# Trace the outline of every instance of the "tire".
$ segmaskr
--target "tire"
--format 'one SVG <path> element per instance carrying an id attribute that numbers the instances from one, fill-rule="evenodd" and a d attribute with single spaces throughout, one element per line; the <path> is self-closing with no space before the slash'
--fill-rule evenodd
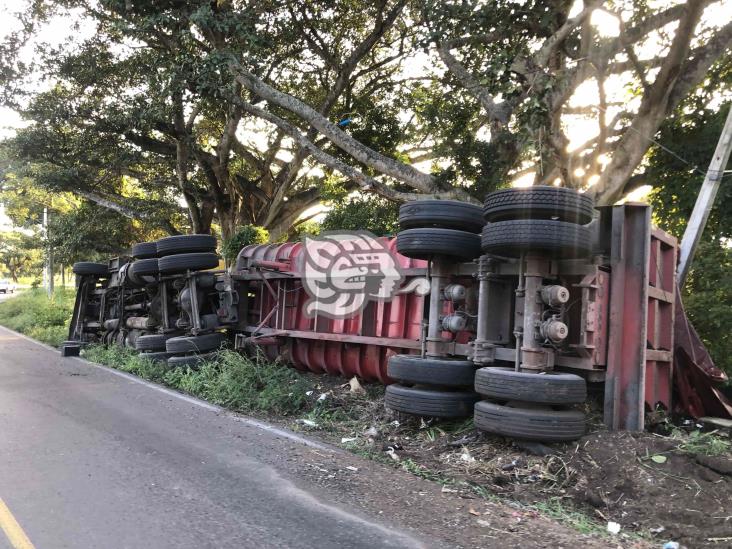
<path id="1" fill-rule="evenodd" d="M 153 241 L 154 242 L 145 242 L 136 244 L 132 246 L 131 251 L 131 256 L 136 259 L 150 259 L 157 258 L 157 243 Z"/>
<path id="2" fill-rule="evenodd" d="M 135 348 L 139 351 L 166 351 L 166 341 L 172 338 L 174 336 L 163 334 L 145 334 L 147 335 L 142 335 L 136 338 L 135 343 Z"/>
<path id="3" fill-rule="evenodd" d="M 159 272 L 164 274 L 191 271 L 205 270 L 217 267 L 219 264 L 219 257 L 214 253 L 184 253 L 165 257 L 161 257 L 158 261 Z"/>
<path id="4" fill-rule="evenodd" d="M 481 207 L 469 203 L 452 200 L 440 200 L 428 199 L 414 201 L 403 204 L 399 210 L 399 225 L 401 230 L 416 228 L 436 227 L 460 230 L 479 234 L 484 224 Z"/>
<path id="5" fill-rule="evenodd" d="M 586 418 L 583 412 L 575 410 L 560 410 L 525 408 L 516 408 L 484 401 L 475 404 L 474 423 L 479 430 L 504 436 L 525 440 L 534 440 L 548 442 L 572 441 L 584 435 L 586 427 Z"/>
<path id="6" fill-rule="evenodd" d="M 581 224 L 589 223 L 593 219 L 594 205 L 592 198 L 575 190 L 566 188 L 546 186 L 505 189 L 488 194 L 484 202 L 483 215 L 485 221 L 491 222 L 516 219 L 551 219 Z"/>
<path id="7" fill-rule="evenodd" d="M 78 262 L 73 264 L 72 270 L 75 274 L 80 275 L 108 276 L 109 273 L 108 264 L 89 262 Z"/>
<path id="8" fill-rule="evenodd" d="M 387 386 L 385 396 L 385 405 L 390 409 L 410 414 L 421 416 L 449 418 L 467 417 L 473 413 L 473 406 L 480 397 L 474 393 L 466 391 L 445 391 L 406 387 L 397 384 Z"/>
<path id="9" fill-rule="evenodd" d="M 171 356 L 171 354 L 163 351 L 164 352 L 148 352 L 140 353 L 139 356 L 145 358 L 158 362 L 167 362 Z"/>
<path id="10" fill-rule="evenodd" d="M 422 384 L 449 387 L 473 387 L 476 368 L 473 362 L 466 360 L 458 360 L 421 357 L 417 355 L 394 355 L 388 358 L 387 370 L 388 376 L 403 383 Z"/>
<path id="11" fill-rule="evenodd" d="M 196 234 L 194 235 L 179 235 L 162 238 L 156 242 L 157 253 L 159 257 L 183 253 L 204 253 L 215 252 L 217 244 L 216 237 L 209 235 L 202 235 Z"/>
<path id="12" fill-rule="evenodd" d="M 133 277 L 150 276 L 157 276 L 159 273 L 158 259 L 140 259 L 135 261 L 130 265 L 129 270 Z"/>
<path id="13" fill-rule="evenodd" d="M 577 404 L 585 402 L 587 393 L 585 380 L 578 375 L 560 372 L 547 372 L 542 374 L 519 372 L 507 367 L 483 367 L 476 372 L 474 388 L 477 393 L 495 400 L 508 401 L 522 401 L 535 403 L 556 405 Z"/>
<path id="14" fill-rule="evenodd" d="M 217 332 L 208 334 L 204 334 L 197 336 L 181 336 L 168 339 L 166 343 L 166 350 L 170 353 L 182 354 L 191 353 L 200 353 L 219 349 L 225 340 L 224 334 Z"/>
<path id="15" fill-rule="evenodd" d="M 591 231 L 588 227 L 566 222 L 550 220 L 513 220 L 490 223 L 484 227 L 481 238 L 481 247 L 483 252 L 512 257 L 517 257 L 523 252 L 532 252 L 554 257 L 571 258 L 587 257 L 592 251 Z"/>
<path id="16" fill-rule="evenodd" d="M 205 354 L 183 355 L 171 356 L 168 360 L 168 364 L 171 368 L 188 367 L 192 369 L 196 369 L 203 363 L 208 362 L 214 359 L 217 353 L 207 353 Z"/>
<path id="17" fill-rule="evenodd" d="M 420 229 L 410 229 L 397 233 L 397 251 L 403 256 L 416 259 L 430 259 L 436 255 L 447 256 L 464 260 L 471 260 L 480 256 L 480 237 L 476 234 L 458 230 L 439 228 L 424 228 Z"/>

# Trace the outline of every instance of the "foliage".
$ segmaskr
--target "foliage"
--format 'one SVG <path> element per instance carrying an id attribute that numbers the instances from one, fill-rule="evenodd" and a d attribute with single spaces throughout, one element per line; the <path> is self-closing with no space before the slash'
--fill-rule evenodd
<path id="1" fill-rule="evenodd" d="M 607 530 L 600 525 L 593 517 L 583 512 L 576 509 L 570 504 L 566 503 L 562 498 L 557 497 L 553 497 L 545 501 L 534 504 L 534 508 L 546 516 L 583 534 L 588 534 L 607 535 Z"/>
<path id="2" fill-rule="evenodd" d="M 392 21 L 383 21 L 384 4 L 374 8 L 368 3 L 335 2 L 327 11 L 308 1 L 289 6 L 274 2 L 211 2 L 199 0 L 190 3 L 65 0 L 44 0 L 40 2 L 61 13 L 73 10 L 96 28 L 92 36 L 55 50 L 43 44 L 38 68 L 57 84 L 47 92 L 35 93 L 22 114 L 31 122 L 12 143 L 18 157 L 29 164 L 36 182 L 47 188 L 70 190 L 131 217 L 181 228 L 174 194 L 183 196 L 193 232 L 209 232 L 215 211 L 224 238 L 230 238 L 241 224 L 264 225 L 279 238 L 304 210 L 318 202 L 321 186 L 331 173 L 312 174 L 313 163 L 304 155 L 292 155 L 293 143 L 233 104 L 233 97 L 243 97 L 241 87 L 233 81 L 229 67 L 233 58 L 252 70 L 281 79 L 283 90 L 296 91 L 325 115 L 356 109 L 364 114 L 352 128 L 364 142 L 394 151 L 399 129 L 395 108 L 388 109 L 388 98 L 378 90 L 360 88 L 357 81 L 377 82 L 397 65 L 390 49 L 374 47 L 381 37 L 398 38 Z M 328 64 L 318 64 L 310 51 L 313 32 L 328 53 Z M 121 188 L 123 178 L 133 178 L 142 194 L 134 197 Z M 258 146 L 240 137 L 253 129 L 265 137 Z M 29 1 L 26 14 L 32 21 L 35 2 Z M 282 162 L 282 152 L 293 158 Z"/>
<path id="3" fill-rule="evenodd" d="M 327 214 L 321 224 L 321 230 L 326 231 L 351 230 L 368 230 L 377 236 L 394 235 L 398 232 L 398 217 L 399 205 L 379 197 L 367 196 L 357 196 L 344 201 L 334 203 L 331 210 Z"/>
<path id="4" fill-rule="evenodd" d="M 732 376 L 732 334 L 729 329 L 732 324 L 732 252 L 727 241 L 705 239 L 700 244 L 690 270 L 684 290 L 683 303 L 689 317 L 711 355 L 716 365 Z"/>
<path id="5" fill-rule="evenodd" d="M 262 227 L 251 225 L 244 225 L 238 229 L 236 233 L 229 238 L 224 240 L 222 246 L 222 255 L 229 261 L 234 261 L 242 248 L 251 244 L 266 244 L 269 240 L 269 234 L 267 230 Z"/>
<path id="6" fill-rule="evenodd" d="M 83 349 L 83 354 L 85 358 L 91 361 L 106 365 L 143 378 L 144 379 L 157 382 L 163 382 L 166 374 L 169 370 L 166 363 L 159 361 L 154 361 L 144 357 L 138 352 L 133 349 L 117 346 L 91 345 Z"/>
<path id="7" fill-rule="evenodd" d="M 684 161 L 657 146 L 650 151 L 648 164 L 641 181 L 654 185 L 650 200 L 654 208 L 654 219 L 660 227 L 681 239 L 694 206 L 708 164 L 713 156 L 730 104 L 719 110 L 681 110 L 662 127 L 659 140 L 671 149 L 683 152 Z M 727 206 L 732 198 L 732 186 L 725 184 L 726 176 L 721 185 L 690 270 L 683 292 L 683 300 L 686 311 L 717 365 L 732 375 L 732 339 L 729 328 L 732 324 L 732 251 L 729 240 L 732 236 L 732 210 Z M 732 161 L 726 168 L 732 168 Z M 729 72 L 726 77 L 731 81 Z"/>
<path id="8" fill-rule="evenodd" d="M 22 29 L 0 45 L 0 81 L 28 82 L 12 86 L 22 112 L 29 124 L 8 144 L 26 176 L 47 192 L 69 192 L 128 218 L 173 233 L 177 231 L 211 232 L 215 216 L 225 240 L 244 224 L 264 226 L 277 241 L 333 187 L 346 193 L 358 190 L 398 202 L 424 195 L 476 201 L 520 173 L 534 174 L 536 182 L 562 181 L 566 186 L 587 187 L 606 204 L 619 199 L 662 122 L 699 83 L 732 42 L 732 26 L 708 16 L 722 1 L 669 3 L 621 2 L 601 7 L 618 19 L 622 38 L 604 34 L 591 16 L 594 2 L 578 13 L 570 0 L 511 0 L 450 2 L 386 0 L 375 2 L 293 0 L 285 3 L 268 0 L 165 2 L 149 0 L 25 0 L 20 9 Z M 39 26 L 52 14 L 80 16 L 95 32 L 55 47 L 42 42 Z M 24 67 L 12 51 L 31 35 L 39 40 L 33 67 Z M 568 127 L 591 121 L 598 131 L 579 147 L 569 147 Z M 575 105 L 587 89 L 598 90 L 597 104 Z M 35 84 L 40 74 L 52 85 L 39 92 Z M 722 80 L 707 79 L 707 84 L 718 90 Z M 619 77 L 627 86 L 604 86 Z"/>
<path id="9" fill-rule="evenodd" d="M 305 379 L 294 370 L 282 364 L 270 362 L 262 358 L 251 359 L 232 351 L 220 352 L 216 362 L 205 364 L 196 372 L 188 370 L 180 376 L 177 385 L 183 390 L 215 403 L 236 411 L 267 411 L 285 415 L 290 415 L 302 409 L 306 405 L 309 385 Z"/>
<path id="10" fill-rule="evenodd" d="M 648 156 L 648 164 L 639 183 L 654 185 L 651 202 L 654 207 L 654 217 L 661 227 L 678 237 L 682 237 L 704 179 L 707 167 L 712 158 L 725 121 L 732 102 L 718 109 L 702 109 L 689 112 L 683 109 L 667 121 L 661 129 L 658 140 L 668 149 L 681 152 L 680 158 L 657 146 L 652 148 Z M 732 202 L 732 186 L 724 183 L 730 179 L 727 174 L 721 184 L 704 233 L 708 241 L 718 238 L 732 238 L 732 210 L 726 206 Z M 732 73 L 728 79 L 732 86 Z M 725 169 L 732 168 L 731 161 Z"/>
<path id="11" fill-rule="evenodd" d="M 27 276 L 37 274 L 41 272 L 43 265 L 43 261 L 41 243 L 41 239 L 37 236 L 31 235 L 21 232 L 4 232 L 0 234 L 0 265 L 6 273 L 17 283 L 20 276 Z"/>
<path id="12" fill-rule="evenodd" d="M 311 237 L 319 235 L 322 229 L 321 223 L 313 220 L 306 220 L 308 221 L 301 222 L 295 225 L 290 231 L 287 237 L 287 241 L 301 241 L 306 235 Z"/>
<path id="13" fill-rule="evenodd" d="M 161 382 L 206 400 L 236 411 L 249 412 L 269 412 L 284 415 L 290 415 L 302 410 L 308 404 L 309 381 L 296 371 L 281 364 L 267 361 L 260 357 L 249 358 L 232 351 L 220 351 L 211 362 L 204 363 L 197 371 L 187 368 L 171 370 L 163 363 L 149 360 L 133 350 L 114 346 L 93 345 L 83 349 L 85 358 L 128 372 L 153 381 Z"/>
<path id="14" fill-rule="evenodd" d="M 673 434 L 673 438 L 682 440 L 677 449 L 696 455 L 698 454 L 710 456 L 714 456 L 729 455 L 732 450 L 732 443 L 727 439 L 713 431 L 709 432 L 693 431 L 687 435 L 680 430 L 676 430 Z"/>
<path id="15" fill-rule="evenodd" d="M 75 291 L 68 289 L 59 289 L 54 293 L 53 298 L 49 299 L 45 291 L 40 289 L 26 290 L 17 295 L 0 303 L 0 324 L 53 346 L 57 346 L 68 337 L 68 326 L 73 311 Z"/>
<path id="16" fill-rule="evenodd" d="M 86 260 L 106 260 L 110 257 L 124 254 L 134 243 L 151 240 L 164 235 L 158 231 L 144 230 L 141 225 L 115 212 L 98 206 L 90 202 L 85 202 L 65 214 L 49 215 L 48 235 L 46 241 L 46 247 L 53 249 L 54 262 L 70 265 L 77 261 Z"/>
<path id="17" fill-rule="evenodd" d="M 155 239 L 168 233 L 157 228 L 148 218 L 144 224 L 118 212 L 85 199 L 80 199 L 70 192 L 56 192 L 56 187 L 49 187 L 37 178 L 40 169 L 38 165 L 16 164 L 10 160 L 15 150 L 7 142 L 0 145 L 0 203 L 14 226 L 40 233 L 44 210 L 47 211 L 48 225 L 47 238 L 43 239 L 38 234 L 24 248 L 53 250 L 55 263 L 69 265 L 76 261 L 98 259 L 120 254 L 135 242 Z M 126 194 L 137 194 L 133 185 L 127 185 Z"/>

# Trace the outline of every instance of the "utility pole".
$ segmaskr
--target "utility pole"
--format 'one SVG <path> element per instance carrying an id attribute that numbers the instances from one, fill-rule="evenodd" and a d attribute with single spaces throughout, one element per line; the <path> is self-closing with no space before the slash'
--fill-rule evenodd
<path id="1" fill-rule="evenodd" d="M 54 291 L 53 255 L 50 246 L 47 249 L 46 263 L 43 274 L 44 284 L 46 288 L 48 297 L 52 298 Z M 43 234 L 47 241 L 48 238 L 48 208 L 44 206 L 43 215 Z"/>
<path id="2" fill-rule="evenodd" d="M 697 247 L 706 224 L 732 150 L 732 108 L 731 106 L 713 157 L 711 161 L 692 213 L 683 236 L 680 248 L 680 258 L 677 273 L 677 283 L 682 287 L 687 276 Z"/>

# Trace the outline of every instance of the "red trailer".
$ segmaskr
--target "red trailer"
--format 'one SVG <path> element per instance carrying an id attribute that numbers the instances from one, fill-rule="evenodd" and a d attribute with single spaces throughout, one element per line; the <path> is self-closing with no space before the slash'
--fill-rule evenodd
<path id="1" fill-rule="evenodd" d="M 283 359 L 298 369 L 388 383 L 386 405 L 402 412 L 447 417 L 475 414 L 476 426 L 489 432 L 529 439 L 570 440 L 584 433 L 585 415 L 577 406 L 585 400 L 587 384 L 604 384 L 604 419 L 610 429 L 641 430 L 650 412 L 732 417 L 732 406 L 715 385 L 727 379 L 714 365 L 683 312 L 675 280 L 677 239 L 651 226 L 651 208 L 643 204 L 628 204 L 594 209 L 587 197 L 568 189 L 535 187 L 500 191 L 489 195 L 483 208 L 458 202 L 427 200 L 403 205 L 400 215 L 401 232 L 394 238 L 375 238 L 366 234 L 341 233 L 293 243 L 246 246 L 228 271 L 209 271 L 210 263 L 196 257 L 212 251 L 184 243 L 159 257 L 160 272 L 134 277 L 135 267 L 152 258 L 115 260 L 110 274 L 81 275 L 72 339 L 155 343 L 173 365 L 192 364 L 221 342 L 211 334 L 226 334 L 235 348 L 246 351 L 257 348 L 273 359 Z"/>

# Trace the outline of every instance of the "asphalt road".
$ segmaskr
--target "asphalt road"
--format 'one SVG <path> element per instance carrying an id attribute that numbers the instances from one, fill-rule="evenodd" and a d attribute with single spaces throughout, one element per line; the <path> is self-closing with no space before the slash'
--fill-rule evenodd
<path id="1" fill-rule="evenodd" d="M 0 547 L 23 547 L 22 540 L 8 541 L 8 520 L 15 520 L 35 548 L 280 548 L 423 547 L 416 534 L 385 524 L 385 516 L 354 505 L 296 474 L 309 452 L 324 456 L 334 450 L 257 422 L 227 414 L 193 399 L 77 359 L 62 359 L 56 352 L 0 327 L 0 527 Z"/>

